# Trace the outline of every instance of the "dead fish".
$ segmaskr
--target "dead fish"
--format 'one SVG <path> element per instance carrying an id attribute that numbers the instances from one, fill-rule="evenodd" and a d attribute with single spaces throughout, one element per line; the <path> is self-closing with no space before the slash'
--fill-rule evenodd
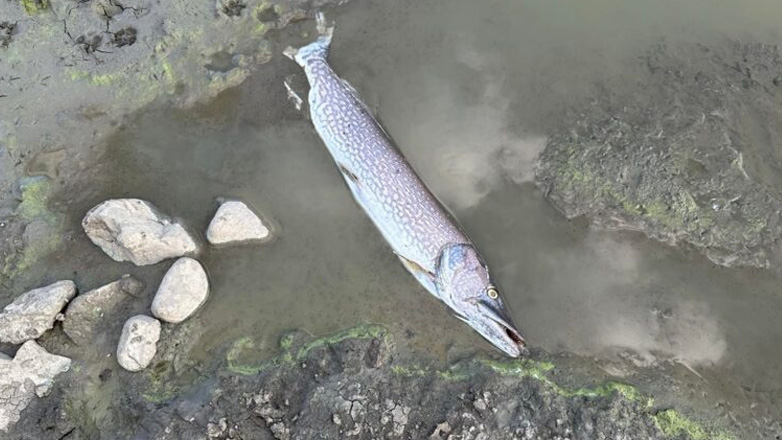
<path id="1" fill-rule="evenodd" d="M 525 344 L 499 291 L 491 277 L 487 265 L 461 227 L 421 180 L 352 86 L 335 74 L 327 60 L 334 27 L 326 27 L 322 14 L 318 14 L 318 39 L 302 48 L 287 48 L 283 53 L 303 67 L 310 86 L 308 101 L 312 121 L 317 132 L 329 151 L 355 199 L 364 210 L 409 272 L 430 292 L 451 308 L 455 316 L 472 327 L 490 342 L 509 356 L 516 357 L 522 353 Z"/>

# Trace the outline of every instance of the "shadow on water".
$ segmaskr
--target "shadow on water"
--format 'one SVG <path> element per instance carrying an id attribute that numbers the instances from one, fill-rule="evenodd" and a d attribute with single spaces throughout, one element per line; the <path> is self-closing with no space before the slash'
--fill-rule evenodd
<path id="1" fill-rule="evenodd" d="M 665 369 L 690 381 L 689 394 L 706 389 L 705 407 L 722 398 L 751 414 L 750 405 L 763 405 L 768 412 L 780 401 L 782 377 L 782 300 L 779 277 L 767 271 L 719 269 L 698 255 L 649 241 L 637 234 L 593 231 L 581 221 L 569 222 L 547 204 L 531 183 L 535 156 L 545 145 L 547 132 L 563 122 L 555 116 L 571 102 L 593 93 L 596 79 L 628 88 L 637 84 L 617 79 L 637 74 L 633 54 L 661 38 L 702 38 L 717 30 L 741 36 L 751 30 L 763 38 L 774 27 L 766 12 L 780 8 L 762 2 L 736 19 L 725 3 L 674 3 L 601 1 L 589 6 L 574 2 L 457 1 L 395 2 L 372 1 L 348 5 L 331 15 L 338 24 L 332 57 L 334 68 L 358 87 L 423 177 L 454 211 L 487 258 L 529 342 L 552 353 L 572 353 L 593 360 L 611 374 L 630 377 L 643 370 Z M 249 335 L 271 351 L 282 331 L 300 327 L 318 335 L 368 320 L 390 326 L 410 349 L 442 358 L 476 350 L 488 352 L 492 349 L 409 277 L 353 200 L 308 121 L 291 107 L 281 86 L 284 77 L 299 72 L 294 64 L 278 56 L 244 84 L 191 111 L 154 107 L 128 120 L 111 138 L 98 180 L 70 209 L 74 234 L 68 253 L 55 256 L 51 274 L 71 274 L 74 255 L 83 269 L 74 275 L 81 286 L 94 287 L 129 271 L 145 278 L 151 296 L 167 263 L 144 269 L 115 264 L 90 244 L 77 225 L 83 212 L 109 197 L 141 197 L 181 220 L 202 238 L 219 196 L 246 201 L 279 227 L 277 239 L 267 245 L 207 250 L 201 257 L 211 276 L 211 297 L 198 316 L 204 331 L 190 356 L 207 363 L 235 338 Z M 705 21 L 690 25 L 695 16 Z"/>

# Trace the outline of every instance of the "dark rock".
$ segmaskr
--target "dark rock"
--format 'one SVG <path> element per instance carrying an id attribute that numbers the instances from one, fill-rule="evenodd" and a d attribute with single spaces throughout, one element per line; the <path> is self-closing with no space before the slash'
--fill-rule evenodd
<path id="1" fill-rule="evenodd" d="M 8 21 L 0 22 L 0 48 L 6 48 L 10 44 L 12 37 L 16 24 L 7 22 Z"/>
<path id="2" fill-rule="evenodd" d="M 73 342 L 79 345 L 94 343 L 97 337 L 105 333 L 107 327 L 116 327 L 126 316 L 119 316 L 120 312 L 127 309 L 127 305 L 143 291 L 144 287 L 143 283 L 130 275 L 125 275 L 119 280 L 77 296 L 67 307 L 63 324 L 63 329 Z"/>

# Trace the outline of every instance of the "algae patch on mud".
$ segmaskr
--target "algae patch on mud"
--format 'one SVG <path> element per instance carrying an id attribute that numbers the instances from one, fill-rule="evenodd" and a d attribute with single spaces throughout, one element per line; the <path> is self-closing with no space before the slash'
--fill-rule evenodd
<path id="1" fill-rule="evenodd" d="M 180 390 L 179 386 L 172 385 L 167 379 L 166 375 L 171 367 L 169 361 L 160 361 L 152 368 L 147 371 L 146 376 L 149 382 L 146 392 L 141 394 L 144 399 L 153 403 L 159 403 L 164 402 L 176 396 Z"/>
<path id="2" fill-rule="evenodd" d="M 678 411 L 671 409 L 658 412 L 654 415 L 654 419 L 657 426 L 665 435 L 672 437 L 677 437 L 684 434 L 694 440 L 734 440 L 734 436 L 722 431 L 710 430 L 704 427 L 700 424 L 682 415 Z"/>
<path id="3" fill-rule="evenodd" d="M 17 252 L 6 257 L 2 269 L 2 274 L 11 280 L 20 273 L 58 249 L 61 245 L 62 219 L 48 208 L 48 204 L 52 190 L 52 186 L 49 180 L 43 176 L 24 179 L 20 185 L 21 201 L 16 209 L 17 215 L 27 223 L 24 235 L 24 246 Z"/>
<path id="4" fill-rule="evenodd" d="M 248 337 L 236 339 L 226 353 L 227 370 L 240 375 L 254 375 L 274 367 L 289 365 L 306 357 L 311 350 L 350 339 L 374 339 L 379 338 L 388 341 L 390 337 L 388 331 L 382 326 L 371 324 L 366 324 L 347 329 L 332 335 L 312 340 L 296 350 L 294 346 L 295 338 L 292 334 L 284 335 L 279 342 L 280 354 L 268 360 L 257 363 L 244 363 L 240 360 L 250 351 L 256 349 L 254 341 Z"/>
<path id="5" fill-rule="evenodd" d="M 20 0 L 25 10 L 29 14 L 35 14 L 49 9 L 50 5 L 48 0 Z"/>
<path id="6" fill-rule="evenodd" d="M 17 211 L 22 218 L 27 221 L 31 221 L 37 218 L 44 218 L 48 219 L 54 217 L 48 210 L 48 201 L 51 194 L 51 184 L 47 179 L 39 178 L 35 178 L 21 184 L 20 188 L 22 196 L 22 200 L 17 209 Z"/>
<path id="7" fill-rule="evenodd" d="M 536 166 L 535 181 L 548 200 L 568 218 L 586 216 L 596 225 L 604 228 L 642 231 L 652 238 L 672 244 L 688 244 L 701 251 L 716 264 L 727 266 L 780 267 L 776 254 L 776 243 L 782 229 L 778 207 L 781 202 L 776 179 L 767 179 L 743 163 L 758 157 L 770 157 L 767 149 L 774 142 L 750 142 L 754 136 L 736 115 L 749 113 L 766 114 L 765 119 L 774 120 L 779 117 L 778 89 L 772 80 L 777 77 L 761 70 L 753 71 L 753 81 L 767 81 L 772 87 L 755 89 L 735 86 L 745 80 L 743 71 L 728 66 L 737 65 L 775 65 L 780 55 L 778 46 L 738 44 L 706 50 L 682 44 L 674 48 L 663 45 L 653 47 L 641 59 L 652 59 L 657 66 L 634 80 L 632 86 L 618 89 L 617 96 L 605 97 L 602 87 L 582 103 L 574 103 L 572 112 L 560 129 L 553 133 Z M 773 139 L 778 130 L 772 127 L 763 135 Z M 640 90 L 636 83 L 646 84 Z M 724 62 L 713 63 L 718 58 Z"/>
<path id="8" fill-rule="evenodd" d="M 694 440 L 734 440 L 733 436 L 723 431 L 705 426 L 682 415 L 674 409 L 668 409 L 661 411 L 654 411 L 654 399 L 644 394 L 632 385 L 610 381 L 593 388 L 570 389 L 563 387 L 547 376 L 555 367 L 553 363 L 528 359 L 520 359 L 509 361 L 479 360 L 481 364 L 500 374 L 513 376 L 521 378 L 530 378 L 545 383 L 552 391 L 566 398 L 577 397 L 608 397 L 614 394 L 622 395 L 627 400 L 639 403 L 646 412 L 650 413 L 661 432 L 670 437 L 677 437 L 683 434 Z"/>

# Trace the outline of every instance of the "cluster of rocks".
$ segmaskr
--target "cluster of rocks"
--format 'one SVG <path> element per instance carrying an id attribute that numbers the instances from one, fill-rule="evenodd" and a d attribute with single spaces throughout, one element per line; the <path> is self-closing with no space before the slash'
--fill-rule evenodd
<path id="1" fill-rule="evenodd" d="M 161 321 L 173 324 L 180 323 L 195 313 L 208 300 L 209 284 L 205 269 L 194 257 L 201 251 L 198 243 L 182 224 L 161 213 L 150 203 L 139 199 L 116 199 L 103 202 L 89 211 L 81 223 L 90 240 L 116 261 L 129 261 L 139 266 L 150 265 L 172 258 L 178 258 L 163 277 L 150 307 L 151 316 L 139 315 L 129 318 L 123 326 L 117 349 L 117 362 L 127 371 L 138 371 L 149 365 L 156 353 L 156 347 L 161 331 Z M 8 344 L 22 344 L 13 359 L 0 352 L 0 430 L 5 430 L 19 420 L 19 414 L 36 395 L 42 397 L 48 393 L 54 377 L 70 368 L 71 359 L 51 354 L 34 342 L 61 320 L 63 331 L 76 345 L 83 346 L 94 342 L 107 321 L 121 313 L 128 303 L 143 292 L 145 284 L 128 274 L 120 279 L 77 296 L 77 287 L 73 281 L 65 280 L 32 290 L 19 296 L 0 313 L 0 342 Z M 226 201 L 220 207 L 207 230 L 208 241 L 216 246 L 242 242 L 261 241 L 270 237 L 270 230 L 246 204 L 236 201 Z"/>
<path id="2" fill-rule="evenodd" d="M 53 379 L 59 374 L 69 370 L 71 363 L 69 358 L 50 354 L 34 341 L 54 326 L 55 321 L 62 318 L 61 311 L 68 301 L 76 295 L 76 285 L 71 281 L 60 281 L 48 286 L 32 290 L 22 295 L 5 307 L 0 315 L 0 342 L 14 344 L 22 344 L 13 359 L 7 355 L 0 353 L 0 431 L 5 431 L 19 420 L 21 411 L 30 403 L 35 396 L 42 397 L 49 393 Z"/>
<path id="3" fill-rule="evenodd" d="M 103 202 L 92 209 L 83 218 L 82 225 L 88 237 L 108 255 L 117 261 L 129 261 L 139 266 L 155 264 L 170 258 L 179 258 L 165 274 L 154 298 L 150 310 L 153 316 L 139 315 L 129 318 L 123 327 L 117 350 L 117 360 L 122 367 L 129 371 L 138 371 L 148 366 L 155 354 L 161 328 L 160 320 L 174 324 L 183 322 L 206 302 L 209 291 L 208 277 L 201 263 L 191 257 L 197 255 L 200 249 L 196 241 L 183 225 L 163 214 L 150 203 L 139 199 L 114 199 Z M 269 237 L 270 231 L 256 214 L 244 203 L 237 201 L 225 201 L 218 209 L 206 232 L 207 239 L 213 246 L 252 241 L 260 241 Z"/>

